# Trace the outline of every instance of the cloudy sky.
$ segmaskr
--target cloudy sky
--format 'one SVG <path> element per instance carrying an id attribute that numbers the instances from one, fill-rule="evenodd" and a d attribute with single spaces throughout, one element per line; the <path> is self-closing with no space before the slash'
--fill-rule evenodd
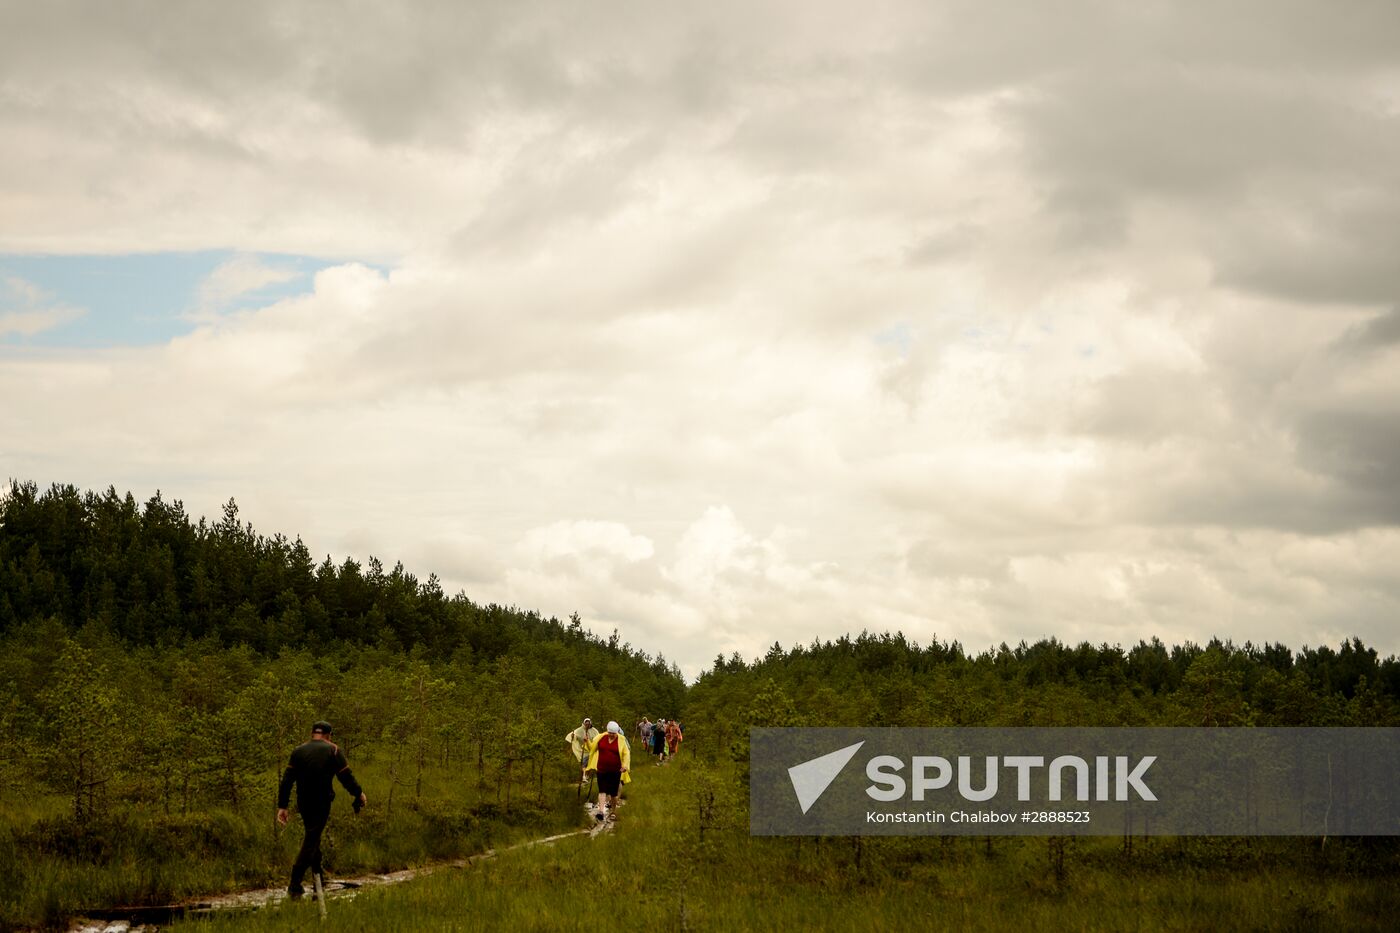
<path id="1" fill-rule="evenodd" d="M 182 499 L 191 513 L 214 515 L 231 495 L 259 531 L 301 535 L 314 553 L 398 561 L 474 598 L 568 615 L 699 671 L 714 657 L 870 628 L 984 646 L 1051 635 L 1073 642 L 1234 638 L 1317 645 L 1355 634 L 1389 654 L 1400 649 L 1400 3 L 1378 2 L 750 3 L 0 3 L 0 475 Z"/>

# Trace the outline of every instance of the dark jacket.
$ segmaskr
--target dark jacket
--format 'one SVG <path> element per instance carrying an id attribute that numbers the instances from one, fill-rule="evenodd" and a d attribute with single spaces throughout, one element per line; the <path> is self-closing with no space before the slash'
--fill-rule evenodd
<path id="1" fill-rule="evenodd" d="M 334 795 L 332 780 L 337 778 L 352 796 L 358 798 L 363 791 L 351 772 L 343 751 L 334 743 L 321 739 L 314 739 L 293 749 L 279 786 L 278 807 L 284 809 L 289 806 L 291 789 L 295 783 L 299 808 L 302 812 L 317 811 L 329 811 Z"/>

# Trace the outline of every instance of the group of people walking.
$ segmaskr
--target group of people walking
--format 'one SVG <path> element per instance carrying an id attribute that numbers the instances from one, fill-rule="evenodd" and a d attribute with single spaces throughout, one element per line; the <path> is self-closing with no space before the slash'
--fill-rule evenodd
<path id="1" fill-rule="evenodd" d="M 585 718 L 581 725 L 566 735 L 565 739 L 580 767 L 580 786 L 588 782 L 590 774 L 595 776 L 598 788 L 597 805 L 593 811 L 598 821 L 615 820 L 621 786 L 631 781 L 631 749 L 617 722 L 607 722 L 606 731 L 600 733 L 593 725 L 590 718 Z"/>
<path id="2" fill-rule="evenodd" d="M 293 899 L 304 895 L 303 882 L 308 869 L 318 882 L 322 875 L 320 843 L 334 799 L 333 781 L 338 780 L 351 795 L 356 814 L 368 802 L 365 794 L 350 770 L 344 751 L 331 740 L 332 728 L 329 722 L 319 721 L 312 725 L 310 740 L 293 750 L 278 788 L 277 819 L 280 826 L 288 823 L 292 788 L 296 787 L 297 801 L 305 829 L 303 843 L 293 866 L 288 892 Z M 598 784 L 598 802 L 593 814 L 598 821 L 614 821 L 622 786 L 631 782 L 631 746 L 616 720 L 608 722 L 604 732 L 594 728 L 591 718 L 584 718 L 580 726 L 570 731 L 564 738 L 580 767 L 580 785 L 586 783 L 592 774 Z M 684 735 L 679 721 L 645 717 L 636 725 L 641 747 L 661 765 L 676 755 Z"/>
<path id="3" fill-rule="evenodd" d="M 658 719 L 654 724 L 647 716 L 637 723 L 637 731 L 643 746 L 657 758 L 657 764 L 663 764 L 676 754 L 684 737 L 680 722 L 674 719 L 670 720 Z"/>
<path id="4" fill-rule="evenodd" d="M 598 803 L 594 813 L 597 820 L 614 820 L 622 786 L 631 782 L 631 746 L 617 722 L 609 721 L 603 733 L 594 727 L 590 717 L 585 717 L 580 726 L 570 731 L 564 738 L 580 767 L 580 786 L 587 784 L 593 775 L 598 784 Z M 683 735 L 679 722 L 659 719 L 654 723 L 647 716 L 636 725 L 641 748 L 655 757 L 658 765 L 664 763 L 678 751 Z"/>

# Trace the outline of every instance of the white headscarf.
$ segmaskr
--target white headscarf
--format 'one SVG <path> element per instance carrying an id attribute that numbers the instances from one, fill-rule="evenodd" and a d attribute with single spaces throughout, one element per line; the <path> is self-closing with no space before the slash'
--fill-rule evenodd
<path id="1" fill-rule="evenodd" d="M 616 721 L 609 721 L 606 728 L 609 733 L 617 734 L 620 733 L 620 727 Z"/>

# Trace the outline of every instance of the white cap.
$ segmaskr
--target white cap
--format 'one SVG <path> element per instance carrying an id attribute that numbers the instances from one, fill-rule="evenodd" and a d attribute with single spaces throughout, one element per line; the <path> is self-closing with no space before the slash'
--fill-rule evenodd
<path id="1" fill-rule="evenodd" d="M 620 727 L 616 721 L 610 721 L 607 725 L 607 732 L 616 734 L 620 732 Z"/>

